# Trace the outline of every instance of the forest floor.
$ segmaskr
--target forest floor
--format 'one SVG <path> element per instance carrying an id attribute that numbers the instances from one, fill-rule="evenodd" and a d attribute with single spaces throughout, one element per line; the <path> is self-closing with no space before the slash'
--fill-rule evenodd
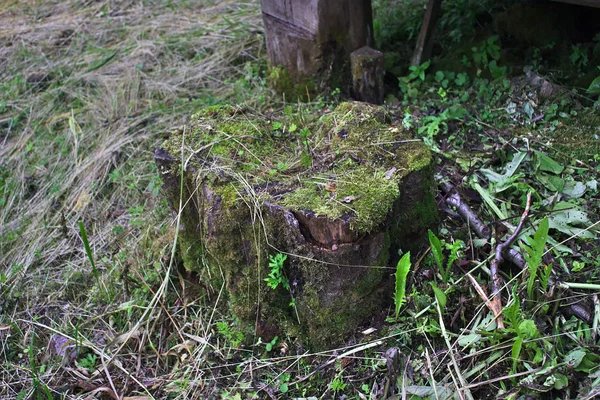
<path id="1" fill-rule="evenodd" d="M 598 88 L 585 90 L 600 72 L 600 35 L 553 37 L 551 42 L 516 45 L 518 37 L 489 26 L 507 26 L 507 8 L 482 13 L 472 1 L 461 1 L 441 19 L 439 41 L 454 51 L 436 47 L 433 62 L 409 69 L 406 62 L 422 17 L 422 1 L 375 1 L 375 31 L 379 46 L 387 52 L 389 94 L 385 106 L 395 125 L 414 131 L 436 154 L 436 179 L 451 184 L 458 192 L 439 192 L 440 226 L 422 253 L 414 256 L 403 310 L 395 317 L 393 305 L 376 333 L 349 335 L 347 345 L 324 352 L 302 352 L 293 338 L 277 338 L 269 343 L 242 337 L 232 316 L 204 301 L 181 269 L 176 241 L 176 216 L 167 206 L 152 151 L 202 107 L 223 103 L 238 104 L 259 113 L 269 113 L 291 105 L 267 87 L 267 60 L 259 1 L 177 0 L 80 0 L 34 1 L 0 0 L 0 399 L 109 398 L 113 399 L 178 398 L 337 398 L 341 399 L 420 398 L 593 398 L 600 393 L 600 300 L 599 202 L 600 144 Z M 515 231 L 530 196 L 530 215 L 513 247 L 525 260 L 501 265 L 504 328 L 498 327 L 484 299 L 496 247 Z M 493 233 L 492 237 L 477 237 L 448 201 L 455 193 Z M 342 99 L 335 89 L 302 106 L 316 113 L 328 113 Z"/>

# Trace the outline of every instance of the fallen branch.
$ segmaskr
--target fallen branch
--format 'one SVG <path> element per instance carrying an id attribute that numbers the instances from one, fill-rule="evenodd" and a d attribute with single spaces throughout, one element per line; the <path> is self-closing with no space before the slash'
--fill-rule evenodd
<path id="1" fill-rule="evenodd" d="M 478 218 L 476 214 L 471 209 L 462 199 L 459 194 L 455 191 L 453 186 L 449 182 L 444 182 L 442 185 L 442 189 L 445 193 L 445 203 L 456 208 L 458 213 L 470 226 L 478 237 L 483 238 L 490 238 L 491 234 L 490 228 Z"/>
<path id="2" fill-rule="evenodd" d="M 477 216 L 469 206 L 456 191 L 454 186 L 447 182 L 441 183 L 441 189 L 445 196 L 445 200 L 446 204 L 456 208 L 458 213 L 473 229 L 477 236 L 484 239 L 490 239 L 491 235 L 491 231 L 487 225 Z M 521 269 L 526 268 L 526 261 L 518 250 L 511 248 L 505 245 L 499 249 L 504 260 L 509 261 Z M 587 323 L 591 323 L 591 312 L 580 304 L 576 303 L 568 305 L 564 309 L 568 315 L 573 315 Z"/>
<path id="3" fill-rule="evenodd" d="M 490 239 L 491 235 L 491 230 L 473 211 L 469 206 L 456 191 L 454 187 L 449 182 L 445 182 L 440 186 L 445 195 L 445 201 L 447 205 L 455 207 L 458 213 L 470 226 L 479 238 Z M 522 255 L 516 250 L 509 247 L 504 247 L 502 250 L 504 259 L 511 262 L 522 269 L 526 267 L 526 262 Z"/>
<path id="4" fill-rule="evenodd" d="M 498 328 L 504 328 L 502 317 L 502 304 L 500 292 L 503 285 L 503 281 L 499 271 L 499 267 L 504 261 L 503 252 L 510 247 L 521 231 L 528 216 L 531 204 L 531 191 L 527 195 L 526 207 L 516 228 L 506 241 L 496 246 L 495 256 L 490 265 L 490 272 L 492 280 L 492 286 L 491 305 L 493 308 Z"/>

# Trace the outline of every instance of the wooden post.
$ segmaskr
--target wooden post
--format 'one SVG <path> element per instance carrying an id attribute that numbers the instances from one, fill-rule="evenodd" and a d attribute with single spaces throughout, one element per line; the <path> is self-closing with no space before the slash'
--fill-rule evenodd
<path id="1" fill-rule="evenodd" d="M 411 65 L 419 65 L 426 61 L 430 58 L 433 44 L 432 39 L 434 29 L 440 12 L 442 0 L 429 0 L 428 4 L 415 50 L 411 63 Z"/>
<path id="2" fill-rule="evenodd" d="M 384 66 L 384 56 L 381 52 L 365 46 L 351 53 L 351 63 L 353 83 L 353 95 L 356 100 L 367 102 L 374 104 L 383 104 L 384 98 L 384 77 L 385 73 Z"/>
<path id="3" fill-rule="evenodd" d="M 312 80 L 318 85 L 324 82 L 345 91 L 351 87 L 350 64 L 349 56 L 352 51 L 373 43 L 371 0 L 262 0 L 261 2 L 268 53 L 272 67 L 284 67 L 293 83 L 300 83 Z"/>

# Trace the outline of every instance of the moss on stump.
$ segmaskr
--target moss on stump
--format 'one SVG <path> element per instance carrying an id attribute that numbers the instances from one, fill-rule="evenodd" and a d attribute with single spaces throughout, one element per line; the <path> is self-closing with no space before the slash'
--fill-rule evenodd
<path id="1" fill-rule="evenodd" d="M 209 107 L 194 115 L 189 126 L 172 135 L 155 154 L 169 199 L 174 209 L 178 209 L 180 192 L 183 196 L 181 252 L 186 268 L 198 274 L 200 279 L 217 294 L 224 284 L 228 307 L 243 327 L 268 341 L 274 335 L 289 335 L 317 350 L 341 343 L 346 335 L 387 305 L 393 296 L 393 264 L 400 249 L 407 251 L 420 245 L 424 231 L 438 220 L 434 198 L 431 152 L 399 127 L 391 126 L 384 109 L 362 103 L 343 103 L 330 113 L 320 116 L 301 110 L 268 117 L 230 106 Z M 270 272 L 269 258 L 279 253 L 286 254 L 283 283 L 273 290 L 265 281 Z"/>

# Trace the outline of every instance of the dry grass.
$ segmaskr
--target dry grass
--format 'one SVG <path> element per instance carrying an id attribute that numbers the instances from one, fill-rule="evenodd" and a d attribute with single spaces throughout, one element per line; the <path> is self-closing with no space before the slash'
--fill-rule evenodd
<path id="1" fill-rule="evenodd" d="M 167 131 L 180 126 L 196 108 L 221 100 L 253 101 L 252 89 L 263 82 L 246 66 L 249 61 L 263 60 L 263 37 L 258 2 L 210 1 L 1 1 L 0 6 L 0 265 L 0 344 L 4 367 L 0 369 L 0 397 L 40 396 L 47 386 L 52 393 L 66 385 L 83 392 L 105 387 L 122 394 L 146 390 L 127 375 L 134 371 L 138 377 L 153 376 L 155 394 L 162 382 L 157 376 L 174 371 L 168 356 L 162 365 L 166 342 L 157 341 L 154 354 L 146 354 L 149 336 L 166 334 L 179 324 L 155 294 L 159 289 L 177 298 L 182 286 L 166 286 L 175 267 L 169 264 L 174 229 L 159 193 L 160 181 L 154 167 L 152 150 Z M 75 361 L 65 354 L 61 366 L 41 371 L 46 360 L 57 357 L 50 338 L 71 336 L 84 350 L 101 358 L 110 353 L 112 377 L 82 377 Z M 78 221 L 84 222 L 100 274 L 101 288 L 97 287 L 79 234 Z M 148 309 L 143 325 L 119 352 L 105 346 L 118 335 L 135 327 L 130 318 L 140 317 Z M 200 326 L 180 327 L 182 331 L 197 332 Z M 174 317 L 184 325 L 183 315 Z"/>

